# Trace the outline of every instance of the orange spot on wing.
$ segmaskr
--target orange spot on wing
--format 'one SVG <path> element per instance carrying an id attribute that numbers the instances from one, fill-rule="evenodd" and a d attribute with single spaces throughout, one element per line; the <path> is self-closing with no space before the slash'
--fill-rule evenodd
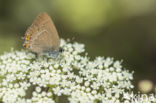
<path id="1" fill-rule="evenodd" d="M 31 38 L 31 34 L 28 34 L 26 38 L 26 39 L 28 42 Z"/>
<path id="2" fill-rule="evenodd" d="M 26 39 L 27 42 L 24 46 L 28 48 L 30 44 L 31 34 L 27 34 Z"/>
<path id="3" fill-rule="evenodd" d="M 29 47 L 30 43 L 28 43 L 24 46 L 26 47 Z"/>

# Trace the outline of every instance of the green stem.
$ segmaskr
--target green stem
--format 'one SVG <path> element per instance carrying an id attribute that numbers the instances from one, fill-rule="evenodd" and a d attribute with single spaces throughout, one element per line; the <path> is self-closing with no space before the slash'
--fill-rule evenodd
<path id="1" fill-rule="evenodd" d="M 55 101 L 55 103 L 59 103 L 59 96 L 56 96 Z"/>

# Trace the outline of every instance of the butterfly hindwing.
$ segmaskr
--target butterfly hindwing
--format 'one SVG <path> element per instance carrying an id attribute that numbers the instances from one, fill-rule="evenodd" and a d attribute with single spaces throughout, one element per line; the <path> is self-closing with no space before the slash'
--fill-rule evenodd
<path id="1" fill-rule="evenodd" d="M 47 13 L 43 13 L 41 14 L 37 17 L 33 23 L 28 29 L 25 34 L 25 43 L 24 43 L 26 47 L 27 48 L 32 51 L 36 53 L 41 53 L 45 51 L 49 51 L 58 50 L 60 45 L 60 41 L 57 30 L 56 29 L 52 20 L 48 15 Z"/>

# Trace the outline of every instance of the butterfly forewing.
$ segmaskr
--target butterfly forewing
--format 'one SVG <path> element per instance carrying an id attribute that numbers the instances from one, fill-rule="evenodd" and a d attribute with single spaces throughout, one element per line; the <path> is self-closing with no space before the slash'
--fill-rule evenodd
<path id="1" fill-rule="evenodd" d="M 45 51 L 54 50 L 58 50 L 60 45 L 60 41 L 57 30 L 56 29 L 52 20 L 48 15 L 47 13 L 43 13 L 39 15 L 33 23 L 28 29 L 26 32 L 25 37 L 25 43 L 24 43 L 26 47 L 27 48 L 36 53 L 41 53 Z"/>

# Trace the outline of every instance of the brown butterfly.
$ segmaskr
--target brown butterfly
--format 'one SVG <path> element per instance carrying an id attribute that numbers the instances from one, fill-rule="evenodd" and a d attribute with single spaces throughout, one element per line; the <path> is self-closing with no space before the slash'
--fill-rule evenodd
<path id="1" fill-rule="evenodd" d="M 60 47 L 60 39 L 58 33 L 52 20 L 48 14 L 46 13 L 41 13 L 35 20 L 32 24 L 27 30 L 25 34 L 25 39 L 24 46 L 31 51 L 37 54 L 37 57 L 44 53 L 52 54 L 53 57 L 57 57 L 60 51 L 61 53 L 63 49 L 61 48 Z"/>

